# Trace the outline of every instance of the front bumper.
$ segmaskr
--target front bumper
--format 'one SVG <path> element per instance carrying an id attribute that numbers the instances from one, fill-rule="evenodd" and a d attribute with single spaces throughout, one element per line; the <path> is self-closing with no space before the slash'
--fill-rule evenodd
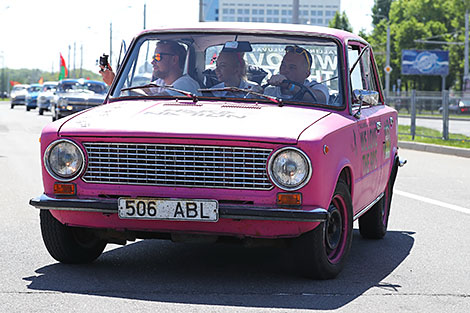
<path id="1" fill-rule="evenodd" d="M 322 222 L 328 220 L 329 214 L 326 209 L 317 207 L 305 207 L 301 210 L 297 209 L 264 206 L 219 204 L 219 218 L 223 219 L 252 220 L 290 221 L 301 222 Z M 44 194 L 40 196 L 32 199 L 28 202 L 33 206 L 39 209 L 52 210 L 77 211 L 90 212 L 98 212 L 108 214 L 117 214 L 118 210 L 118 199 L 103 200 L 89 199 L 61 199 L 53 198 Z"/>

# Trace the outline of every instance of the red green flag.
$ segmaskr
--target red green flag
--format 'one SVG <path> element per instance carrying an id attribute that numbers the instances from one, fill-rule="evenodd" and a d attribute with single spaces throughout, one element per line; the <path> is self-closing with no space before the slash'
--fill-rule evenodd
<path id="1" fill-rule="evenodd" d="M 65 61 L 61 54 L 60 55 L 60 69 L 59 80 L 61 80 L 67 77 L 68 77 L 68 69 L 67 69 Z"/>

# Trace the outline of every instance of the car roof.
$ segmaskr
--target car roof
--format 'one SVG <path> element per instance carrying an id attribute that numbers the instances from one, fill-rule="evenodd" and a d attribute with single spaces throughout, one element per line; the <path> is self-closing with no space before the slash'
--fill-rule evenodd
<path id="1" fill-rule="evenodd" d="M 181 32 L 210 32 L 239 33 L 283 35 L 319 36 L 335 38 L 341 41 L 346 41 L 352 39 L 366 42 L 365 40 L 357 35 L 343 30 L 319 26 L 300 24 L 268 23 L 261 23 L 213 22 L 205 22 L 203 23 L 193 23 L 177 28 L 172 28 L 164 27 L 156 29 L 142 31 L 140 34 L 153 33 L 157 32 L 160 33 L 164 32 L 168 33 Z"/>

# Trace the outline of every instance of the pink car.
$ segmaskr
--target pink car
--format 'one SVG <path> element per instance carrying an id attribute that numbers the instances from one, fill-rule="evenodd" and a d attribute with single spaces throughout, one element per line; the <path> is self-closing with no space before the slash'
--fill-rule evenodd
<path id="1" fill-rule="evenodd" d="M 352 243 L 353 221 L 358 220 L 362 237 L 380 239 L 386 234 L 393 187 L 400 161 L 397 152 L 397 112 L 385 104 L 377 69 L 370 46 L 358 36 L 339 30 L 302 25 L 205 23 L 194 28 L 146 30 L 133 40 L 117 72 L 104 104 L 56 121 L 46 126 L 41 135 L 42 172 L 45 193 L 29 202 L 40 210 L 42 236 L 47 249 L 53 258 L 64 263 L 88 263 L 98 258 L 108 242 L 122 244 L 138 239 L 170 239 L 174 241 L 215 241 L 233 237 L 245 240 L 269 239 L 287 242 L 303 275 L 317 279 L 329 279 L 338 276 L 345 263 Z M 180 73 L 176 80 L 171 81 L 165 71 Z M 226 70 L 236 74 L 222 75 L 224 61 Z"/>

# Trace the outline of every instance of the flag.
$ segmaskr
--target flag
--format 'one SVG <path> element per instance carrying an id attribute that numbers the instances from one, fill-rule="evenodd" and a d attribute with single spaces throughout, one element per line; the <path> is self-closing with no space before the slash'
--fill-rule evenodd
<path id="1" fill-rule="evenodd" d="M 44 81 L 43 77 L 41 77 L 38 82 L 39 84 L 43 84 L 44 82 Z"/>
<path id="2" fill-rule="evenodd" d="M 10 79 L 10 84 L 11 86 L 15 86 L 16 85 L 21 83 L 16 81 L 11 81 Z"/>
<path id="3" fill-rule="evenodd" d="M 60 55 L 60 69 L 59 80 L 61 80 L 67 77 L 68 77 L 68 69 L 67 69 L 65 61 L 61 54 Z"/>

